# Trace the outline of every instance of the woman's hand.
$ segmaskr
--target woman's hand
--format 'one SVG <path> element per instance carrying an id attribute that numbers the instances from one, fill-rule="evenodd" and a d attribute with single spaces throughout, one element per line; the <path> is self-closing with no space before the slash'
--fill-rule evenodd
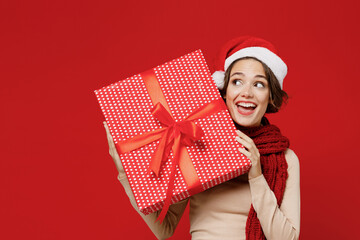
<path id="1" fill-rule="evenodd" d="M 121 162 L 120 158 L 118 154 L 112 137 L 109 130 L 107 123 L 104 121 L 103 123 L 107 134 L 107 138 L 109 146 L 109 153 L 113 159 L 114 162 L 118 171 L 121 175 L 124 175 L 125 173 L 122 165 Z"/>
<path id="2" fill-rule="evenodd" d="M 238 130 L 236 132 L 238 136 L 237 138 L 236 136 L 236 140 L 246 148 L 239 148 L 239 151 L 251 160 L 252 165 L 249 172 L 248 171 L 248 176 L 249 180 L 253 178 L 255 178 L 261 175 L 262 174 L 260 158 L 260 154 L 255 144 L 252 139 L 245 134 Z"/>

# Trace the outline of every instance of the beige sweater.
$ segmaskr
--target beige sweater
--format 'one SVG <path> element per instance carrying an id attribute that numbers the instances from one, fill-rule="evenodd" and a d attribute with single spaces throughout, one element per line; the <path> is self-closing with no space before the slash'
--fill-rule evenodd
<path id="1" fill-rule="evenodd" d="M 277 201 L 275 195 L 269 187 L 263 175 L 253 179 L 249 180 L 246 174 L 221 184 L 170 206 L 169 211 L 162 224 L 155 222 L 159 212 L 147 215 L 146 216 L 139 212 L 132 192 L 128 181 L 124 173 L 120 173 L 118 177 L 124 188 L 133 206 L 141 216 L 158 239 L 166 239 L 172 235 L 182 215 L 189 200 L 190 200 L 190 231 L 193 240 L 200 240 L 223 239 L 221 240 L 245 239 L 245 229 L 247 217 L 252 203 L 259 219 L 266 238 L 269 240 L 273 239 L 280 240 L 298 239 L 300 230 L 300 188 L 299 161 L 293 150 L 287 149 L 285 153 L 286 160 L 288 164 L 288 172 L 289 176 L 287 180 L 283 199 L 280 209 L 277 205 Z"/>

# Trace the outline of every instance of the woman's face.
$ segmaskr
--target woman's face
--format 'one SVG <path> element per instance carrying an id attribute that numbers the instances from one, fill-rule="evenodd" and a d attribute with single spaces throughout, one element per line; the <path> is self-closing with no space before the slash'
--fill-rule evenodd
<path id="1" fill-rule="evenodd" d="M 229 83 L 225 95 L 227 107 L 233 120 L 238 124 L 245 127 L 250 127 L 259 126 L 268 106 L 270 95 L 270 90 L 263 66 L 260 62 L 254 59 L 243 59 L 236 62 L 231 69 Z"/>

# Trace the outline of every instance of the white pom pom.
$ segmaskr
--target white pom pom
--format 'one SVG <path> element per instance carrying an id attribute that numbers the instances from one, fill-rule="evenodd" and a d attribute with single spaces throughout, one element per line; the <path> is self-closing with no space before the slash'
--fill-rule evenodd
<path id="1" fill-rule="evenodd" d="M 212 75 L 212 77 L 215 83 L 218 88 L 218 89 L 222 90 L 224 86 L 224 82 L 225 72 L 223 71 L 215 71 Z"/>

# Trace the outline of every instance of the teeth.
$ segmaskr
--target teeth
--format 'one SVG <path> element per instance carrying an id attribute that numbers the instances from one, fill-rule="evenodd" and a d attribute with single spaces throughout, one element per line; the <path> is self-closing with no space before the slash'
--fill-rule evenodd
<path id="1" fill-rule="evenodd" d="M 256 105 L 252 103 L 247 103 L 241 102 L 237 104 L 238 106 L 247 107 L 256 107 Z"/>

